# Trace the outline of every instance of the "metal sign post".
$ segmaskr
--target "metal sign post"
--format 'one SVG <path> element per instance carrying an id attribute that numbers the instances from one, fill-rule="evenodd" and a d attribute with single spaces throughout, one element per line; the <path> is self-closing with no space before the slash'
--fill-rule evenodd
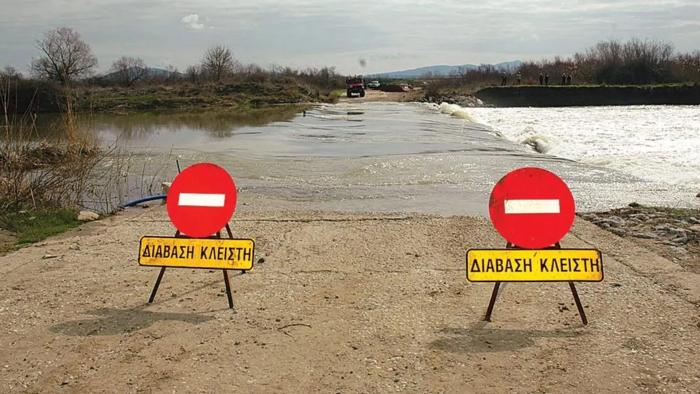
<path id="1" fill-rule="evenodd" d="M 148 302 L 149 304 L 153 302 L 155 298 L 165 271 L 168 266 L 173 267 L 177 267 L 180 265 L 169 265 L 167 266 L 163 265 L 161 268 L 150 295 Z M 234 308 L 228 269 L 222 269 L 222 270 L 229 308 L 233 309 Z M 167 262 L 142 262 L 142 251 L 139 257 L 139 263 L 142 265 L 155 266 L 162 264 L 167 264 Z M 203 239 L 195 239 L 182 235 L 178 229 L 175 234 L 175 238 L 186 239 L 191 239 L 195 241 L 201 240 Z M 230 240 L 235 240 L 229 225 L 227 223 L 225 227 Z M 212 266 L 190 266 L 186 268 L 200 268 L 204 269 L 215 268 Z M 206 239 L 222 239 L 220 230 L 215 236 Z M 251 254 L 250 261 L 250 270 L 252 267 L 252 262 L 253 258 Z M 241 272 L 245 272 L 245 269 L 241 269 Z M 197 264 L 195 263 L 189 262 L 188 264 Z M 244 241 L 253 241 L 251 240 L 241 240 Z"/>
<path id="2" fill-rule="evenodd" d="M 153 304 L 167 267 L 222 270 L 229 308 L 234 309 L 229 270 L 237 270 L 243 273 L 253 268 L 255 244 L 254 239 L 235 239 L 228 223 L 236 208 L 237 192 L 235 181 L 225 169 L 212 163 L 199 163 L 191 166 L 180 172 L 178 159 L 178 173 L 167 193 L 166 201 L 169 218 L 177 230 L 174 237 L 145 236 L 140 239 L 138 263 L 140 266 L 159 267 L 160 270 L 148 300 L 149 304 Z M 228 238 L 222 238 L 221 233 L 225 227 Z"/>
<path id="3" fill-rule="evenodd" d="M 489 202 L 489 213 L 492 224 L 507 242 L 505 249 L 468 249 L 467 254 L 467 280 L 471 282 L 495 282 L 484 319 L 490 322 L 502 282 L 568 282 L 583 325 L 587 325 L 588 321 L 574 282 L 599 282 L 603 280 L 603 259 L 600 251 L 593 249 L 561 249 L 560 240 L 569 232 L 575 217 L 575 203 L 572 193 L 564 181 L 555 174 L 541 168 L 527 167 L 512 171 L 499 180 L 492 189 Z"/>
<path id="4" fill-rule="evenodd" d="M 501 282 L 497 280 L 494 284 L 494 286 L 490 300 L 488 305 L 486 314 L 483 321 L 492 322 L 492 315 L 499 290 Z M 568 281 L 569 285 L 583 325 L 587 325 L 588 321 L 584 310 L 579 297 L 577 290 L 573 281 Z M 521 249 L 508 242 L 505 249 Z M 554 246 L 546 249 L 561 249 L 560 243 L 558 241 Z"/>

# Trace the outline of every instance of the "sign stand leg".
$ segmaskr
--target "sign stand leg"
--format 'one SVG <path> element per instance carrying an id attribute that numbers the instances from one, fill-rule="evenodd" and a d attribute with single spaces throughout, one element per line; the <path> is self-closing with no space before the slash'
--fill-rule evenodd
<path id="1" fill-rule="evenodd" d="M 232 309 L 234 308 L 231 290 L 230 280 L 228 275 L 228 271 L 225 269 L 222 270 L 225 286 L 229 308 Z M 229 238 L 233 239 L 232 232 L 228 223 L 227 223 L 225 227 Z M 218 231 L 216 235 L 217 238 L 221 238 L 221 231 Z"/>
<path id="2" fill-rule="evenodd" d="M 576 288 L 574 282 L 569 282 L 570 288 L 581 319 L 584 326 L 588 324 L 587 318 Z M 495 282 L 494 286 L 487 310 L 484 320 L 485 321 L 491 322 L 492 313 L 494 308 L 498 293 L 501 282 Z M 515 249 L 518 247 L 508 241 L 505 248 L 510 249 Z M 561 249 L 561 245 L 558 241 L 555 245 L 546 249 Z"/>
<path id="3" fill-rule="evenodd" d="M 501 282 L 495 282 L 491 297 L 484 320 L 485 321 L 491 322 L 491 318 L 492 314 L 498 294 Z M 515 248 L 516 246 L 507 241 L 506 248 L 509 249 Z"/>
<path id="4" fill-rule="evenodd" d="M 497 297 L 500 285 L 500 282 L 495 282 L 493 290 L 489 304 L 487 310 L 484 320 L 485 321 L 491 322 L 491 318 Z"/>
<path id="5" fill-rule="evenodd" d="M 148 303 L 153 303 L 161 281 L 166 269 L 166 267 L 161 267 L 161 269 L 158 276 L 151 293 L 149 298 Z"/>
<path id="6" fill-rule="evenodd" d="M 576 288 L 573 282 L 569 282 L 569 286 L 570 288 L 578 310 L 578 312 L 584 326 L 588 324 L 588 321 L 584 309 L 582 305 Z M 558 241 L 551 249 L 561 249 L 561 245 Z"/>
<path id="7" fill-rule="evenodd" d="M 588 324 L 587 318 L 579 297 L 575 286 L 573 282 L 569 282 L 569 285 L 573 296 L 580 316 L 583 324 L 584 326 Z"/>
<path id="8" fill-rule="evenodd" d="M 224 269 L 222 270 L 225 286 L 229 308 L 232 309 L 234 308 L 232 293 L 231 288 L 230 279 L 228 274 L 228 270 Z M 149 304 L 153 303 L 155 298 L 164 274 L 167 267 L 161 267 L 160 271 L 153 288 L 148 301 Z M 233 239 L 233 235 L 229 225 L 226 223 L 226 230 L 228 234 L 229 238 Z M 214 238 L 221 238 L 221 230 L 211 237 Z M 187 237 L 182 235 L 179 230 L 175 233 L 175 237 Z M 246 273 L 243 269 L 241 272 Z"/>
<path id="9" fill-rule="evenodd" d="M 229 237 L 229 238 L 233 239 L 233 235 L 230 227 L 228 223 L 227 223 L 225 227 L 226 230 Z M 240 270 L 241 275 L 246 273 L 246 271 L 244 270 Z"/>
<path id="10" fill-rule="evenodd" d="M 155 283 L 148 301 L 149 304 L 153 302 L 157 293 L 159 286 L 166 269 L 166 267 L 161 267 L 159 274 Z M 175 232 L 175 237 L 180 237 L 181 235 L 180 231 L 179 230 Z"/>
<path id="11" fill-rule="evenodd" d="M 227 270 L 222 270 L 223 272 L 224 281 L 228 300 L 229 308 L 232 309 L 234 308 L 231 290 L 230 282 Z"/>

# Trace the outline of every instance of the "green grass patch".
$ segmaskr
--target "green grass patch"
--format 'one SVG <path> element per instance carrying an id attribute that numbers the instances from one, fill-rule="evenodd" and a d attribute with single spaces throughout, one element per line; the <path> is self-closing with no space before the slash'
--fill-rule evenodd
<path id="1" fill-rule="evenodd" d="M 336 89 L 332 91 L 331 91 L 328 96 L 331 101 L 336 100 L 346 95 L 346 90 L 344 89 Z"/>
<path id="2" fill-rule="evenodd" d="M 0 213 L 0 228 L 8 231 L 12 233 L 17 237 L 16 242 L 18 246 L 43 240 L 50 236 L 62 233 L 81 224 L 77 219 L 77 212 L 69 209 L 49 209 L 51 210 L 28 211 Z"/>

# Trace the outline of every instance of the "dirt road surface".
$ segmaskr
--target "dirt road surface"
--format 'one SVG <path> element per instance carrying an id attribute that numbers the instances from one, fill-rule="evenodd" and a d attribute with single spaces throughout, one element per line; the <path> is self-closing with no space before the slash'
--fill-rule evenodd
<path id="1" fill-rule="evenodd" d="M 478 218 L 242 210 L 231 223 L 236 236 L 256 238 L 256 258 L 265 258 L 248 275 L 233 274 L 235 311 L 228 310 L 221 271 L 168 269 L 154 304 L 145 303 L 159 269 L 138 267 L 136 259 L 140 235 L 169 235 L 174 232 L 162 207 L 126 211 L 0 258 L 0 392 L 108 392 L 112 393 L 209 392 L 325 392 L 335 393 L 424 392 L 589 392 L 700 392 L 700 285 L 700 276 L 580 219 L 563 243 L 563 247 L 597 247 L 605 254 L 605 282 L 578 285 L 591 324 L 582 327 L 567 284 L 508 284 L 497 302 L 492 324 L 481 321 L 491 292 L 490 284 L 470 284 L 465 279 L 465 250 L 470 247 L 503 247 L 503 242 L 485 219 Z"/>

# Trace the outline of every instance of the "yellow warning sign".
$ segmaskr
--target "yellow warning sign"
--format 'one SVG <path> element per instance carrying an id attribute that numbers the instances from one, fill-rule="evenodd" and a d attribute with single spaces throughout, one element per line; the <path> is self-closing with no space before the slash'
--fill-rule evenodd
<path id="1" fill-rule="evenodd" d="M 503 249 L 481 250 L 472 249 L 467 251 L 467 280 L 475 282 L 562 281 L 581 281 L 596 282 L 604 280 L 602 255 L 598 250 L 590 249 L 551 249 L 543 250 Z"/>
<path id="2" fill-rule="evenodd" d="M 141 238 L 138 261 L 141 266 L 149 266 L 195 268 L 242 270 L 249 270 L 253 268 L 254 254 L 254 241 L 250 239 L 205 239 L 162 237 L 146 237 Z"/>

